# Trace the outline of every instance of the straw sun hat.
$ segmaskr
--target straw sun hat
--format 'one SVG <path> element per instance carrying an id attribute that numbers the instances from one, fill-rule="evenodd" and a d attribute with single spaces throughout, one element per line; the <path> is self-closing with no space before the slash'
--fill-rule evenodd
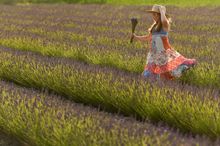
<path id="1" fill-rule="evenodd" d="M 160 13 L 160 8 L 159 10 L 160 6 L 165 12 L 166 17 L 170 17 L 170 15 L 166 13 L 166 7 L 164 6 L 155 4 L 155 6 L 154 4 L 151 10 L 145 10 L 149 13 Z"/>

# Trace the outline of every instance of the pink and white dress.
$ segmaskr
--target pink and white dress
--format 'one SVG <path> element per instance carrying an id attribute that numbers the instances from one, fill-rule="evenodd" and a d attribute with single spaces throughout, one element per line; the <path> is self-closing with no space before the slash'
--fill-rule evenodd
<path id="1" fill-rule="evenodd" d="M 190 59 L 186 58 L 171 47 L 171 46 L 168 39 L 168 33 L 162 30 L 159 32 L 153 31 L 151 35 L 151 41 L 150 39 L 151 46 L 150 50 L 147 56 L 147 59 L 146 64 L 144 70 L 144 76 L 157 75 L 161 77 L 163 77 L 167 79 L 172 79 L 181 76 L 183 72 L 196 64 L 196 60 L 194 59 Z"/>

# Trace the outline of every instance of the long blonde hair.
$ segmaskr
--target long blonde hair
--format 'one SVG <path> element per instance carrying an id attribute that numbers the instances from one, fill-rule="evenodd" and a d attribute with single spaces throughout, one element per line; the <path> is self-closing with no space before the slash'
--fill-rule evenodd
<path id="1" fill-rule="evenodd" d="M 155 29 L 157 33 L 158 32 L 161 30 L 162 27 L 161 16 L 159 13 L 160 17 L 159 20 L 160 20 L 157 24 L 155 20 L 154 23 L 148 28 L 148 32 L 151 33 L 152 33 L 153 29 Z M 167 18 L 170 24 L 172 21 L 171 17 L 166 15 Z M 169 24 L 168 30 L 170 31 L 170 26 Z"/>

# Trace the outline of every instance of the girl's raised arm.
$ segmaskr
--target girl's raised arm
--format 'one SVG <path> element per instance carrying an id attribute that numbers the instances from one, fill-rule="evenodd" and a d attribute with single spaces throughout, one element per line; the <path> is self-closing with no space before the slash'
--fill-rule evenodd
<path id="1" fill-rule="evenodd" d="M 161 16 L 161 20 L 162 24 L 164 30 L 168 32 L 169 28 L 169 24 L 170 26 L 169 21 L 167 18 L 165 14 L 166 12 L 166 8 L 164 6 L 160 6 L 159 8 Z"/>

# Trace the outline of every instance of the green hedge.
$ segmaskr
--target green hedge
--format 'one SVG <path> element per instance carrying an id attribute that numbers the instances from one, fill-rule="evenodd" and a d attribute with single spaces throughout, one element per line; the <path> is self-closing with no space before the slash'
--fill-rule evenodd
<path id="1" fill-rule="evenodd" d="M 182 7 L 188 6 L 192 7 L 203 6 L 215 6 L 220 5 L 220 1 L 218 0 L 214 0 L 210 1 L 206 0 L 193 0 L 195 1 L 187 0 L 182 1 L 174 0 L 134 0 L 136 1 L 132 0 L 0 0 L 0 3 L 3 4 L 8 4 L 25 3 L 105 3 L 112 4 L 129 5 L 151 5 L 156 3 L 157 4 L 169 5 L 184 6 Z"/>

